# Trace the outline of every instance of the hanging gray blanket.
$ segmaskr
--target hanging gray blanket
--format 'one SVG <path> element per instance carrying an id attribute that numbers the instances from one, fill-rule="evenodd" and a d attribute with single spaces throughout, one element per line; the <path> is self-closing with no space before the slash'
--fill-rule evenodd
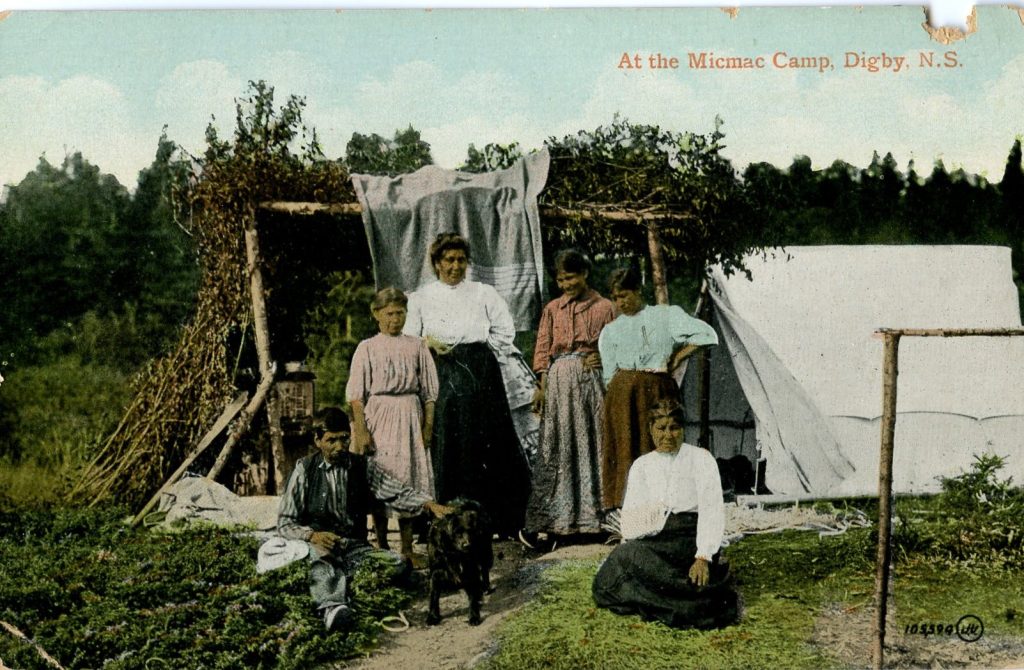
<path id="1" fill-rule="evenodd" d="M 471 248 L 470 279 L 493 285 L 508 304 L 517 330 L 534 330 L 544 296 L 542 245 L 537 198 L 546 183 L 550 159 L 546 149 L 519 160 L 510 168 L 490 173 L 474 174 L 427 166 L 413 173 L 393 178 L 355 174 L 351 179 L 362 209 L 362 215 L 374 268 L 374 278 L 377 288 L 395 286 L 408 293 L 436 279 L 428 255 L 429 246 L 440 232 L 457 232 L 467 239 Z"/>

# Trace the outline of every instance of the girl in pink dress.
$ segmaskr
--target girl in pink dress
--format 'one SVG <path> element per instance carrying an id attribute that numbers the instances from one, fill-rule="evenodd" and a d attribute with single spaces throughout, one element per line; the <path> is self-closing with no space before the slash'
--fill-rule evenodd
<path id="1" fill-rule="evenodd" d="M 407 296 L 397 288 L 384 288 L 375 295 L 370 308 L 381 332 L 357 345 L 351 364 L 346 394 L 353 411 L 352 451 L 359 453 L 372 452 L 375 463 L 399 480 L 430 497 L 434 498 L 434 481 L 429 450 L 433 424 L 434 406 L 438 391 L 437 371 L 424 339 L 401 334 L 406 318 Z M 402 555 L 412 560 L 413 516 L 398 514 Z M 374 525 L 381 548 L 387 548 L 386 514 L 374 512 Z"/>

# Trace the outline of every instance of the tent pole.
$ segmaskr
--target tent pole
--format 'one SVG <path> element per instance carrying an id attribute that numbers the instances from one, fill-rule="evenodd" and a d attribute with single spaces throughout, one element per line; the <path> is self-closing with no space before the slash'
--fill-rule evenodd
<path id="1" fill-rule="evenodd" d="M 699 351 L 699 366 L 700 428 L 699 447 L 711 450 L 710 431 L 710 387 L 711 383 L 710 368 L 710 347 L 701 347 Z M 700 297 L 700 307 L 697 316 L 709 324 L 711 311 L 707 279 L 702 282 Z"/>
<path id="2" fill-rule="evenodd" d="M 667 284 L 667 275 L 663 249 L 658 230 L 657 222 L 652 221 L 647 224 L 647 233 L 649 256 L 651 261 L 652 279 L 654 286 L 656 304 L 662 305 L 670 303 Z"/>
<path id="3" fill-rule="evenodd" d="M 879 470 L 879 495 L 878 538 L 875 587 L 876 621 L 873 655 L 873 667 L 877 670 L 882 670 L 884 661 L 884 643 L 891 555 L 892 473 L 895 425 L 896 419 L 899 333 L 885 332 L 884 337 L 883 405 L 881 428 L 881 444 Z"/>

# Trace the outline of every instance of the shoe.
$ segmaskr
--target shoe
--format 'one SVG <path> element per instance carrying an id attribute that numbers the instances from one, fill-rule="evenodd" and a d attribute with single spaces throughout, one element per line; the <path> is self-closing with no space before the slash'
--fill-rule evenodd
<path id="1" fill-rule="evenodd" d="M 333 632 L 342 628 L 350 622 L 352 618 L 352 611 L 350 607 L 346 605 L 335 605 L 327 608 L 324 614 L 325 626 L 328 632 Z"/>

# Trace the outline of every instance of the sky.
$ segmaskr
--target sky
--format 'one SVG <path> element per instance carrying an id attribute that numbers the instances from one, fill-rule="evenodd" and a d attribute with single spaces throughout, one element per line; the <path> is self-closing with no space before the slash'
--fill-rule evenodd
<path id="1" fill-rule="evenodd" d="M 298 94 L 307 98 L 306 121 L 317 130 L 328 158 L 341 157 L 352 132 L 391 134 L 411 124 L 430 142 L 435 163 L 454 168 L 464 160 L 468 145 L 517 141 L 529 150 L 545 140 L 611 122 L 615 114 L 681 131 L 710 132 L 717 114 L 724 122 L 726 154 L 739 169 L 759 160 L 787 166 L 796 155 L 807 155 L 818 168 L 839 159 L 864 167 L 874 152 L 892 152 L 902 168 L 913 158 L 919 171 L 928 171 L 934 159 L 998 180 L 1013 141 L 1024 129 L 1024 17 L 1007 7 L 979 7 L 977 32 L 947 47 L 932 40 L 922 26 L 926 18 L 920 7 L 742 8 L 734 18 L 720 9 L 317 10 L 313 11 L 12 12 L 0 24 L 0 184 L 18 183 L 44 156 L 53 164 L 75 150 L 132 189 L 139 171 L 152 161 L 162 126 L 170 138 L 195 153 L 203 148 L 203 130 L 212 117 L 226 135 L 234 123 L 234 99 L 244 93 L 247 80 L 265 79 L 279 95 Z M 701 69 L 689 67 L 689 55 L 712 51 L 716 57 L 765 57 L 764 69 Z M 856 60 L 849 54 L 908 58 L 899 72 L 844 66 Z M 778 53 L 809 58 L 827 57 L 833 68 L 776 68 L 771 59 Z M 650 69 L 648 58 L 656 53 L 679 58 L 678 68 Z M 933 52 L 937 67 L 921 67 L 921 53 Z M 945 51 L 956 51 L 954 66 L 945 68 Z M 639 53 L 643 68 L 622 67 Z"/>

